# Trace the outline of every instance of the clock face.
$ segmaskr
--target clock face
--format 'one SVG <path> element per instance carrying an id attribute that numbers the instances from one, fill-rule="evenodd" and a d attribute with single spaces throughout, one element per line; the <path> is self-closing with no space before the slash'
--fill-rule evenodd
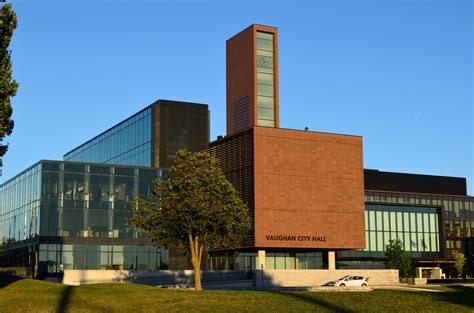
<path id="1" fill-rule="evenodd" d="M 273 67 L 272 60 L 271 58 L 264 56 L 258 56 L 257 59 L 257 65 L 258 67 L 271 68 Z"/>

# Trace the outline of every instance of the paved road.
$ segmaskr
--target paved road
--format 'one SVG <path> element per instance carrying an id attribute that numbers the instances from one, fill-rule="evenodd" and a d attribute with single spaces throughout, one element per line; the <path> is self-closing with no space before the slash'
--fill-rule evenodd
<path id="1" fill-rule="evenodd" d="M 430 287 L 428 286 L 427 288 L 423 287 L 424 288 L 405 286 L 371 286 L 372 289 L 396 290 L 408 291 L 417 292 L 446 292 L 443 290 L 431 289 L 427 289 Z"/>

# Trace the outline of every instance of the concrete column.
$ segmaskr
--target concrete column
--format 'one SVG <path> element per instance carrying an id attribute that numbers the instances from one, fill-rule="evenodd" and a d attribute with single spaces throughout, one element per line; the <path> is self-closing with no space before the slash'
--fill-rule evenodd
<path id="1" fill-rule="evenodd" d="M 258 260 L 257 269 L 265 269 L 265 250 L 258 250 Z"/>
<path id="2" fill-rule="evenodd" d="M 328 269 L 331 270 L 336 270 L 336 262 L 335 251 L 328 251 Z"/>

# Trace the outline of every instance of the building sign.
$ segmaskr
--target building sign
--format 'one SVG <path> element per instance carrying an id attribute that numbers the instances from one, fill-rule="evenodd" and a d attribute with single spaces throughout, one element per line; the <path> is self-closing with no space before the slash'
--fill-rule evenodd
<path id="1" fill-rule="evenodd" d="M 266 235 L 266 239 L 270 241 L 296 241 L 317 242 L 325 242 L 327 241 L 325 236 L 306 236 L 286 235 Z"/>

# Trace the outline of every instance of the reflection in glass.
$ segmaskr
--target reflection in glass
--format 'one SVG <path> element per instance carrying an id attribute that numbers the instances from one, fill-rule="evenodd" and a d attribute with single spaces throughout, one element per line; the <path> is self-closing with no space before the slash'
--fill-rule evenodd
<path id="1" fill-rule="evenodd" d="M 147 166 L 151 166 L 150 157 L 146 157 L 146 150 L 150 151 L 151 147 L 151 107 L 149 107 L 103 133 L 97 137 L 65 155 L 63 160 L 70 161 L 87 162 L 117 164 Z"/>
<path id="2" fill-rule="evenodd" d="M 271 120 L 258 119 L 258 123 L 257 121 L 258 126 L 274 127 L 274 122 L 275 121 Z"/>

